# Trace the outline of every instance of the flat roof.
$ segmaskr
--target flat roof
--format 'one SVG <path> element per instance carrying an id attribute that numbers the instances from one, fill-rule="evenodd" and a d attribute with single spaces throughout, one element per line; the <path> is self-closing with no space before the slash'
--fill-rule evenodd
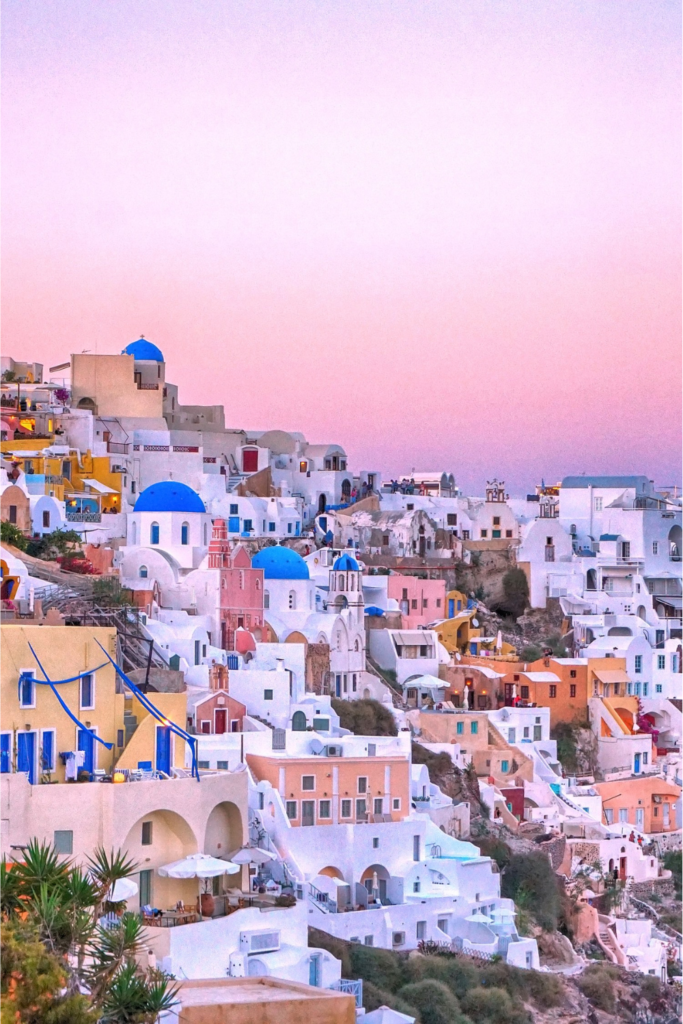
<path id="1" fill-rule="evenodd" d="M 257 1003 L 280 1001 L 287 1001 L 293 999 L 354 998 L 345 993 L 278 978 L 262 977 L 260 978 L 224 979 L 216 979 L 184 982 L 180 987 L 178 994 L 183 1006 L 209 1006 L 218 1004 Z"/>

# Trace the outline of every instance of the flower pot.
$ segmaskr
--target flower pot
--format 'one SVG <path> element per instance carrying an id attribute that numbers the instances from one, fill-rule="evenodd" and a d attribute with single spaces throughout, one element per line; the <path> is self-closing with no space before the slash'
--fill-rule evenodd
<path id="1" fill-rule="evenodd" d="M 215 909 L 215 901 L 213 895 L 210 893 L 202 893 L 200 899 L 200 912 L 203 917 L 212 917 Z"/>

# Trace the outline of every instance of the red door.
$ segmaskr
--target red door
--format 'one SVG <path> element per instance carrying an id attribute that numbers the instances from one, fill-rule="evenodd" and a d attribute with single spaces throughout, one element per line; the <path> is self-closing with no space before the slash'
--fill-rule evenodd
<path id="1" fill-rule="evenodd" d="M 227 730 L 227 709 L 216 709 L 215 714 L 215 734 L 224 734 Z"/>
<path id="2" fill-rule="evenodd" d="M 258 469 L 258 449 L 243 449 L 242 456 L 243 472 L 248 473 L 255 473 Z"/>

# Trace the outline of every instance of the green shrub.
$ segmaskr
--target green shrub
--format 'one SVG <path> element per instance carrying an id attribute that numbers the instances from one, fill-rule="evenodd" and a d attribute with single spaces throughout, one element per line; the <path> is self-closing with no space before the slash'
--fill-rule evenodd
<path id="1" fill-rule="evenodd" d="M 664 857 L 664 867 L 672 872 L 672 878 L 675 888 L 677 897 L 680 901 L 682 893 L 683 871 L 683 851 L 679 850 L 667 852 Z"/>
<path id="2" fill-rule="evenodd" d="M 422 1024 L 468 1024 L 467 1019 L 461 1014 L 458 1000 L 446 985 L 436 980 L 424 980 L 424 981 L 406 985 L 398 993 L 399 997 L 418 1011 Z"/>
<path id="3" fill-rule="evenodd" d="M 401 966 L 398 956 L 390 951 L 353 943 L 350 948 L 350 962 L 351 976 L 360 978 L 380 988 L 394 992 L 403 984 Z"/>
<path id="4" fill-rule="evenodd" d="M 486 988 L 480 987 L 469 991 L 462 1001 L 462 1009 L 478 1024 L 527 1024 L 528 1018 L 526 1012 L 515 1007 L 509 993 L 502 988 Z"/>
<path id="5" fill-rule="evenodd" d="M 540 647 L 533 645 L 526 645 L 521 650 L 519 656 L 521 661 L 528 663 L 537 661 L 541 658 L 543 653 Z"/>
<path id="6" fill-rule="evenodd" d="M 578 979 L 578 985 L 581 991 L 593 1005 L 607 1013 L 613 1013 L 615 1008 L 615 1000 L 614 983 L 607 973 L 603 968 L 594 969 L 593 965 Z"/>
<path id="7" fill-rule="evenodd" d="M 640 983 L 640 988 L 641 996 L 646 999 L 649 1003 L 653 1002 L 662 996 L 662 985 L 657 977 L 644 975 Z"/>
<path id="8" fill-rule="evenodd" d="M 364 699 L 349 701 L 333 699 L 331 703 L 334 711 L 340 716 L 340 724 L 342 728 L 347 729 L 357 735 L 392 736 L 397 736 L 397 726 L 392 712 L 379 702 L 373 699 Z"/>
<path id="9" fill-rule="evenodd" d="M 364 981 L 363 990 L 363 1005 L 368 1013 L 384 1005 L 399 1012 L 416 1018 L 416 1024 L 421 1024 L 421 1019 L 418 1010 L 399 996 L 379 987 L 373 983 Z"/>
<path id="10" fill-rule="evenodd" d="M 530 994 L 536 1003 L 542 1007 L 553 1007 L 561 1005 L 564 999 L 564 991 L 562 981 L 556 975 L 533 970 L 519 972 L 527 976 Z"/>
<path id="11" fill-rule="evenodd" d="M 506 572 L 502 581 L 504 598 L 497 605 L 495 610 L 502 614 L 511 616 L 516 619 L 524 613 L 529 601 L 529 587 L 527 577 L 523 570 L 517 567 L 513 567 Z"/>
<path id="12" fill-rule="evenodd" d="M 476 987 L 479 983 L 480 975 L 476 968 L 469 963 L 453 956 L 449 957 L 441 956 L 423 956 L 421 957 L 411 957 L 403 966 L 403 975 L 406 983 L 417 983 L 427 980 L 435 980 L 447 985 L 450 990 L 459 998 L 463 996 L 472 988 Z"/>
<path id="13" fill-rule="evenodd" d="M 501 870 L 508 865 L 512 854 L 509 846 L 501 839 L 495 836 L 486 836 L 473 841 L 483 856 L 487 856 L 493 859 Z"/>
<path id="14" fill-rule="evenodd" d="M 3 520 L 0 524 L 0 540 L 22 551 L 26 550 L 28 544 L 28 540 L 17 525 Z"/>
<path id="15" fill-rule="evenodd" d="M 525 854 L 513 854 L 502 876 L 501 894 L 518 902 L 531 913 L 536 921 L 544 930 L 551 931 L 557 928 L 560 906 L 560 895 L 557 877 L 546 855 L 542 852 Z"/>

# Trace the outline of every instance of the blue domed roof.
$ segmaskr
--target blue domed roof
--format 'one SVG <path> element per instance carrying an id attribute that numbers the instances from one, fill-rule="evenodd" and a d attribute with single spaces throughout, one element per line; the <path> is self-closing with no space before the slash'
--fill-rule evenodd
<path id="1" fill-rule="evenodd" d="M 261 549 L 252 559 L 252 568 L 259 568 L 264 570 L 264 579 L 306 580 L 310 578 L 308 566 L 302 557 L 294 550 L 278 545 Z"/>
<path id="2" fill-rule="evenodd" d="M 356 560 L 350 555 L 345 553 L 335 560 L 333 567 L 333 571 L 360 571 L 360 568 Z"/>
<path id="3" fill-rule="evenodd" d="M 157 346 L 143 338 L 141 338 L 126 346 L 121 354 L 132 355 L 136 361 L 151 361 L 164 362 L 163 354 Z"/>
<path id="4" fill-rule="evenodd" d="M 146 488 L 139 496 L 134 508 L 134 512 L 172 512 L 205 513 L 206 509 L 203 502 L 197 493 L 184 483 L 177 481 L 162 481 Z"/>

